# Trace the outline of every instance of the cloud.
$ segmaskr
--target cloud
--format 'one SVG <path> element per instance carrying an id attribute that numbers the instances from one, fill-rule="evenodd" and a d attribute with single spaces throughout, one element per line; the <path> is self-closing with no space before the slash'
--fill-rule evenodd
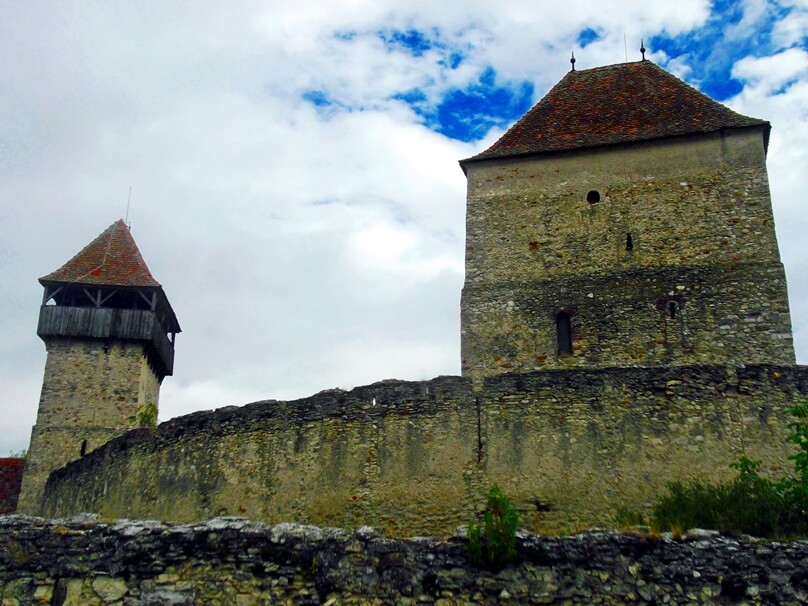
<path id="1" fill-rule="evenodd" d="M 804 48 L 808 42 L 808 3 L 803 0 L 798 0 L 790 2 L 785 1 L 781 4 L 788 8 L 789 12 L 775 24 L 772 34 L 773 39 L 780 48 L 786 48 L 796 45 L 800 45 Z"/>
<path id="2" fill-rule="evenodd" d="M 46 352 L 35 334 L 41 290 L 35 279 L 59 266 L 126 211 L 129 186 L 133 187 L 129 216 L 134 236 L 153 274 L 163 283 L 184 331 L 178 336 L 175 375 L 162 384 L 161 417 L 259 399 L 301 397 L 329 387 L 348 387 L 390 377 L 414 379 L 459 372 L 459 298 L 463 279 L 465 179 L 456 161 L 484 149 L 569 69 L 569 53 L 574 49 L 580 69 L 619 62 L 638 58 L 639 39 L 644 38 L 652 56 L 698 85 L 712 86 L 722 78 L 734 82 L 724 93 L 736 109 L 774 122 L 769 162 L 778 231 L 789 276 L 802 359 L 808 359 L 808 310 L 798 307 L 808 296 L 804 267 L 801 166 L 806 166 L 804 49 L 806 6 L 796 2 L 724 4 L 698 0 L 656 4 L 618 0 L 533 3 L 334 1 L 129 4 L 33 1 L 0 7 L 0 77 L 4 83 L 0 103 L 0 278 L 6 286 L 0 302 L 0 419 L 0 452 L 24 447 L 35 416 Z"/>
<path id="3" fill-rule="evenodd" d="M 733 66 L 738 59 L 744 57 L 765 57 L 798 40 L 795 30 L 805 18 L 802 9 L 787 2 L 771 0 L 722 0 L 714 3 L 712 15 L 700 25 L 684 35 L 674 36 L 666 31 L 649 39 L 649 47 L 665 58 L 676 58 L 677 63 L 671 66 L 675 70 L 682 63 L 687 63 L 687 71 L 679 69 L 675 72 L 686 75 L 689 81 L 714 98 L 724 101 L 740 93 L 743 87 L 741 82 L 733 75 Z"/>
<path id="4" fill-rule="evenodd" d="M 765 96 L 778 95 L 786 92 L 789 87 L 797 84 L 808 75 L 808 51 L 797 48 L 791 48 L 773 55 L 759 58 L 753 57 L 745 57 L 734 64 L 732 72 L 733 76 L 747 83 L 745 96 Z"/>

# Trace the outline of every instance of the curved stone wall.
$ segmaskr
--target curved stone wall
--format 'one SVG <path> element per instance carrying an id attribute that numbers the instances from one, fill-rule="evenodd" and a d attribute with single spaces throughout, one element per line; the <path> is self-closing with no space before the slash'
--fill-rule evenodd
<path id="1" fill-rule="evenodd" d="M 469 380 L 445 376 L 423 382 L 387 381 L 347 391 L 333 390 L 291 402 L 268 401 L 174 418 L 155 429 L 132 431 L 51 475 L 46 488 L 44 514 L 58 517 L 88 510 L 106 517 L 153 518 L 185 522 L 232 514 L 272 523 L 291 521 L 354 528 L 368 523 L 394 535 L 447 535 L 481 511 L 488 486 L 498 482 L 521 513 L 523 527 L 554 534 L 611 524 L 618 506 L 649 506 L 670 480 L 695 476 L 716 480 L 731 476 L 730 464 L 741 454 L 760 460 L 777 477 L 790 470 L 786 408 L 808 396 L 808 368 L 795 366 L 699 367 L 547 371 L 489 378 L 481 391 L 474 391 Z"/>

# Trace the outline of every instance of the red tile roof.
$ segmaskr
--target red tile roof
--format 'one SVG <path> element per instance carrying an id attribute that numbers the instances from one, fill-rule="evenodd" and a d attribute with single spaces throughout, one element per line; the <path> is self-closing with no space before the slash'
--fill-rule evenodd
<path id="1" fill-rule="evenodd" d="M 59 269 L 41 278 L 40 282 L 56 282 L 114 286 L 159 287 L 160 285 L 154 278 L 146 265 L 128 227 L 119 219 Z"/>
<path id="2" fill-rule="evenodd" d="M 722 105 L 648 60 L 568 72 L 551 90 L 488 149 L 462 162 L 586 148 L 692 134 L 714 132 L 726 128 L 763 126 L 767 140 L 770 127 L 768 122 L 739 114 Z"/>

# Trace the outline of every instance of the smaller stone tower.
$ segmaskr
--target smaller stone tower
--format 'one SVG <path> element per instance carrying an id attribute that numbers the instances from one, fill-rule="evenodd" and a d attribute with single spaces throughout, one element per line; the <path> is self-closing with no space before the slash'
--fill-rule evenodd
<path id="1" fill-rule="evenodd" d="M 33 428 L 18 506 L 18 512 L 36 514 L 45 484 L 50 473 L 131 429 L 156 425 L 159 390 L 163 378 L 173 373 L 174 341 L 180 327 L 163 289 L 150 273 L 127 226 L 119 219 L 58 270 L 39 279 L 44 291 L 37 332 L 45 343 L 48 352 L 36 424 Z"/>

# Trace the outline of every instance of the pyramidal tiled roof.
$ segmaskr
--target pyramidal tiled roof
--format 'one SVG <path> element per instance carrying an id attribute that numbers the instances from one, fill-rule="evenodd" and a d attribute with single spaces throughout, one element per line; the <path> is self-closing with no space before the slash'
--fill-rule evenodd
<path id="1" fill-rule="evenodd" d="M 764 126 L 766 140 L 770 126 L 768 122 L 739 114 L 712 99 L 651 62 L 643 61 L 620 64 L 579 71 L 570 71 L 551 90 L 488 149 L 462 162 L 586 148 L 690 134 L 715 132 L 723 128 Z"/>
<path id="2" fill-rule="evenodd" d="M 147 287 L 160 287 L 148 269 L 130 232 L 123 220 L 118 220 L 108 228 L 60 268 L 53 272 L 40 278 L 40 282 L 56 282 L 114 286 Z"/>

